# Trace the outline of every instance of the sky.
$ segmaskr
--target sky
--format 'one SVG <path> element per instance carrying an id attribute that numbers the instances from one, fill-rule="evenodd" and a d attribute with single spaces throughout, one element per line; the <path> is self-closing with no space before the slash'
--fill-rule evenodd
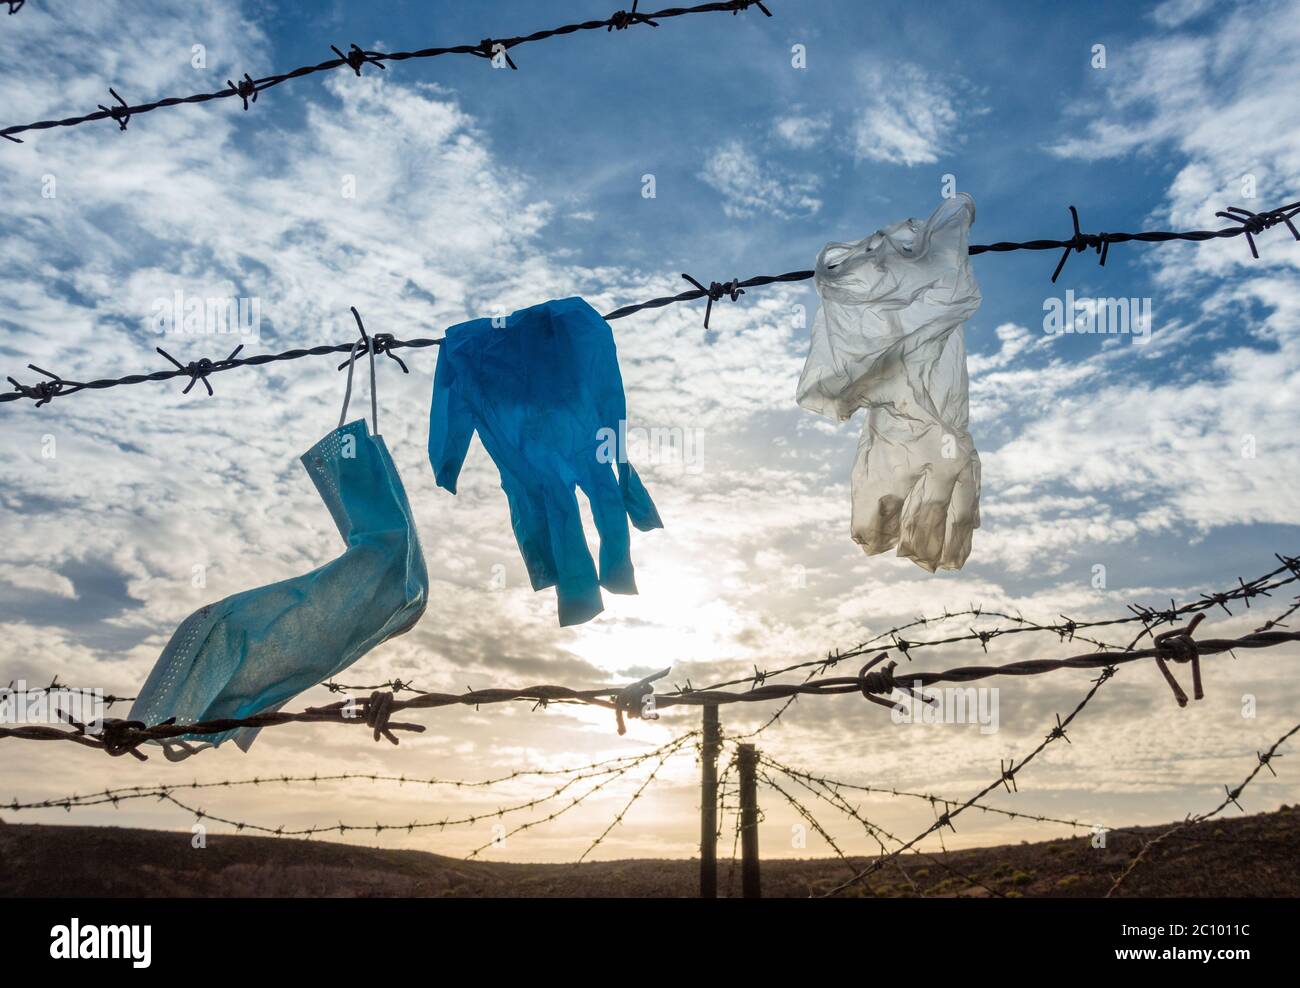
<path id="1" fill-rule="evenodd" d="M 819 250 L 931 212 L 954 187 L 977 202 L 973 242 L 1068 237 L 1073 203 L 1086 230 L 1217 229 L 1224 206 L 1261 210 L 1300 199 L 1300 63 L 1258 55 L 1300 42 L 1300 2 L 1188 0 L 1057 5 L 770 0 L 774 16 L 713 14 L 556 38 L 512 51 L 518 72 L 455 56 L 319 75 L 268 90 L 244 113 L 235 99 L 142 114 L 122 134 L 111 121 L 33 133 L 0 149 L 0 372 L 32 384 L 29 361 L 74 379 L 167 369 L 156 345 L 184 361 L 351 341 L 355 305 L 371 331 L 429 338 L 462 321 L 579 294 L 601 311 L 684 289 L 683 271 L 704 282 L 811 268 Z M 1054 286 L 1055 251 L 980 255 L 971 261 L 984 301 L 967 326 L 971 432 L 983 464 L 982 523 L 963 569 L 931 575 L 903 558 L 865 555 L 849 536 L 849 477 L 862 422 L 820 419 L 793 401 L 818 300 L 811 282 L 756 289 L 715 305 L 708 332 L 698 302 L 650 310 L 613 323 L 632 428 L 685 436 L 687 457 L 654 446 L 632 454 L 665 522 L 664 530 L 632 534 L 639 596 L 606 596 L 606 611 L 587 625 L 558 628 L 553 592 L 530 590 L 494 464 L 476 439 L 455 497 L 435 486 L 425 447 L 436 350 L 403 351 L 410 373 L 379 360 L 380 425 L 417 517 L 431 584 L 424 619 L 337 677 L 350 685 L 405 679 L 429 691 L 552 683 L 590 689 L 672 667 L 667 683 L 699 685 L 821 657 L 918 617 L 980 604 L 1041 620 L 1104 618 L 1230 586 L 1300 551 L 1297 489 L 1300 247 L 1282 227 L 1260 234 L 1257 261 L 1242 240 L 1112 247 L 1104 269 L 1092 253 L 1074 255 Z M 314 569 L 340 554 L 337 533 L 297 459 L 335 426 L 344 383 L 336 359 L 312 358 L 215 375 L 213 398 L 176 380 L 0 406 L 0 680 L 59 681 L 134 696 L 179 622 L 207 602 Z M 602 2 L 31 2 L 0 22 L 0 123 L 88 113 L 114 88 L 131 102 L 196 92 L 330 58 L 330 44 L 393 51 L 512 35 L 613 13 Z M 1057 743 L 990 805 L 1117 826 L 1170 821 L 1211 808 L 1300 713 L 1291 646 L 1205 660 L 1205 699 L 1180 710 L 1151 662 L 1126 666 Z M 178 764 L 113 758 L 71 745 L 0 741 L 0 794 L 26 801 L 121 786 L 349 771 L 474 780 L 646 752 L 699 725 L 696 712 L 673 709 L 618 736 L 608 710 L 502 704 L 420 712 L 426 731 L 393 747 L 338 727 L 296 725 L 266 730 L 246 755 L 230 745 Z M 755 742 L 773 758 L 852 782 L 966 798 L 997 777 L 999 759 L 1023 756 L 1090 686 L 1088 672 L 999 681 L 997 731 L 970 724 L 902 724 L 855 695 L 801 700 Z M 478 791 L 359 782 L 236 788 L 200 797 L 207 811 L 272 827 L 409 822 L 488 811 L 555 788 L 536 776 Z M 698 766 L 687 750 L 671 760 L 591 857 L 692 856 L 698 847 Z M 647 764 L 562 815 L 491 847 L 488 860 L 573 861 L 634 796 Z M 1149 304 L 1150 337 L 1046 333 L 1044 308 L 1067 293 Z M 158 304 L 182 296 L 257 300 L 256 338 L 159 333 Z M 193 815 L 153 800 L 73 811 L 0 812 L 5 820 L 190 829 Z M 761 793 L 763 855 L 798 857 L 832 853 L 771 790 Z M 340 838 L 459 855 L 498 836 L 490 819 L 462 827 Z M 968 813 L 947 847 L 1052 838 L 1063 828 Z M 863 797 L 862 812 L 896 834 L 923 830 L 933 815 L 917 801 Z M 1300 799 L 1300 776 L 1285 762 L 1250 787 L 1242 805 L 1257 812 Z M 989 643 L 992 661 L 1077 654 L 1080 644 L 1024 634 Z M 1243 613 L 1210 613 L 1201 635 L 1240 635 L 1289 605 L 1282 591 Z M 916 669 L 984 661 L 978 642 L 918 653 Z M 722 708 L 729 735 L 756 729 L 774 708 L 750 703 Z M 875 849 L 856 823 L 827 813 L 825 823 L 847 852 Z M 316 688 L 289 708 L 337 699 Z"/>

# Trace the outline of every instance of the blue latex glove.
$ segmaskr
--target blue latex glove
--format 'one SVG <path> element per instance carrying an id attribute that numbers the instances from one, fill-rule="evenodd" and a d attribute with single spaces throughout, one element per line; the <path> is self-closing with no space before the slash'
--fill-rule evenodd
<path id="1" fill-rule="evenodd" d="M 534 591 L 556 586 L 561 626 L 586 622 L 603 610 L 600 587 L 621 594 L 637 593 L 630 554 L 628 518 L 640 531 L 663 527 L 649 494 L 613 436 L 625 436 L 626 404 L 613 336 L 607 322 L 582 299 L 568 297 L 515 312 L 496 327 L 486 317 L 451 327 L 445 335 L 436 369 L 430 420 L 429 454 L 438 485 L 453 493 L 474 431 L 498 467 L 510 510 L 513 527 Z M 588 499 L 600 539 L 599 578 L 586 543 L 575 491 L 580 488 Z"/>

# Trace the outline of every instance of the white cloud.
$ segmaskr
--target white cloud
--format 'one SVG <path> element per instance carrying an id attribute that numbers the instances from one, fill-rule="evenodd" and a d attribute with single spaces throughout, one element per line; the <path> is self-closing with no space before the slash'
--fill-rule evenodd
<path id="1" fill-rule="evenodd" d="M 815 196 L 819 183 L 816 176 L 790 174 L 763 160 L 739 141 L 732 140 L 714 149 L 707 158 L 700 177 L 722 195 L 722 210 L 730 218 L 744 218 L 765 212 L 780 218 L 816 214 L 822 206 L 821 200 Z"/>
<path id="2" fill-rule="evenodd" d="M 825 112 L 813 115 L 796 112 L 778 118 L 773 125 L 773 133 L 777 140 L 789 147 L 801 150 L 807 150 L 815 147 L 826 138 L 832 123 L 830 114 Z"/>
<path id="3" fill-rule="evenodd" d="M 1202 15 L 1215 5 L 1215 0 L 1165 0 L 1156 7 L 1151 16 L 1161 26 L 1167 28 L 1177 27 Z"/>
<path id="4" fill-rule="evenodd" d="M 1020 359 L 1023 355 L 1041 350 L 1051 345 L 1054 337 L 1041 332 L 1035 333 L 1026 327 L 1013 323 L 1003 323 L 995 328 L 994 333 L 999 343 L 999 348 L 994 354 L 969 354 L 967 359 L 968 373 L 974 378 L 993 370 L 1006 367 Z"/>
<path id="5" fill-rule="evenodd" d="M 1152 342 L 1146 347 L 1116 347 L 1076 363 L 1080 376 L 1048 400 L 1030 400 L 1021 434 L 986 457 L 986 474 L 1011 484 L 1058 487 L 1104 498 L 1117 506 L 1141 493 L 1139 515 L 1158 527 L 1188 526 L 1202 533 L 1228 525 L 1294 524 L 1300 504 L 1288 467 L 1300 454 L 1294 426 L 1300 406 L 1300 382 L 1294 370 L 1300 358 L 1299 250 L 1283 227 L 1259 235 L 1261 259 L 1253 262 L 1242 240 L 1169 245 L 1147 257 L 1157 289 Z M 1089 159 L 1151 152 L 1182 159 L 1157 222 L 1174 228 L 1228 226 L 1212 214 L 1231 202 L 1261 209 L 1296 197 L 1300 184 L 1300 104 L 1276 96 L 1300 89 L 1300 70 L 1291 59 L 1261 60 L 1252 57 L 1260 23 L 1267 22 L 1282 47 L 1300 40 L 1300 4 L 1285 2 L 1234 9 L 1202 35 L 1166 33 L 1136 42 L 1110 61 L 1103 100 L 1076 105 L 1074 115 L 1095 114 L 1081 134 L 1054 147 L 1056 154 Z M 1199 4 L 1166 9 L 1163 20 L 1173 26 L 1200 12 Z M 1192 306 L 1191 318 L 1163 321 L 1161 308 L 1176 301 Z M 1001 396 L 1007 391 L 995 373 L 974 386 Z M 1242 178 L 1256 177 L 1260 200 L 1242 200 Z M 1135 364 L 1160 363 L 1158 379 L 1150 382 Z M 1208 357 L 1187 358 L 1192 346 L 1212 350 Z"/>
<path id="6" fill-rule="evenodd" d="M 852 127 L 853 148 L 858 159 L 911 166 L 935 163 L 955 142 L 964 110 L 955 92 L 949 84 L 912 63 L 903 63 L 887 68 L 871 68 L 859 84 L 861 101 L 864 105 Z"/>

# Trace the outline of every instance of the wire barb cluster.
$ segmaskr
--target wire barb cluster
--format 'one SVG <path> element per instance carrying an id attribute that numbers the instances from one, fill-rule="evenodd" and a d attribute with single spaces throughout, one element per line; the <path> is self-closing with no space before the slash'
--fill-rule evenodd
<path id="1" fill-rule="evenodd" d="M 238 357 L 240 347 L 222 361 L 204 358 L 184 364 L 158 348 L 158 352 L 174 365 L 173 370 L 80 382 L 67 379 L 30 363 L 27 367 L 48 379 L 29 386 L 9 376 L 13 391 L 0 393 L 0 403 L 28 399 L 41 408 L 54 398 L 82 392 L 188 376 L 192 383 L 201 377 L 211 397 L 212 390 L 206 379 L 210 374 L 242 367 L 352 351 L 352 342 L 287 350 L 280 353 Z M 1300 201 L 1262 213 L 1253 213 L 1235 206 L 1215 214 L 1237 220 L 1237 225 L 1214 231 L 1120 233 L 1093 235 L 1078 233 L 1077 212 L 1070 206 L 1075 223 L 1075 236 L 1068 240 L 1040 240 L 969 246 L 970 254 L 1063 248 L 1064 252 L 1051 280 L 1055 281 L 1070 252 L 1098 245 L 1104 262 L 1104 250 L 1109 244 L 1133 241 L 1160 243 L 1175 240 L 1194 241 L 1245 236 L 1255 257 L 1259 257 L 1253 236 L 1275 225 L 1284 223 L 1298 242 L 1300 231 L 1292 221 L 1300 212 Z M 703 327 L 708 330 L 714 302 L 725 300 L 737 301 L 749 288 L 808 280 L 815 275 L 810 269 L 773 276 L 760 276 L 723 282 L 711 281 L 708 286 L 685 272 L 681 277 L 694 286 L 691 290 L 615 309 L 604 316 L 607 321 L 622 318 L 641 311 L 707 298 Z M 407 372 L 407 366 L 393 351 L 402 349 L 440 346 L 439 338 L 396 339 L 392 334 L 375 334 L 376 353 L 385 352 Z M 371 60 L 378 55 L 357 50 L 351 55 Z M 116 108 L 126 114 L 121 123 L 140 108 Z"/>

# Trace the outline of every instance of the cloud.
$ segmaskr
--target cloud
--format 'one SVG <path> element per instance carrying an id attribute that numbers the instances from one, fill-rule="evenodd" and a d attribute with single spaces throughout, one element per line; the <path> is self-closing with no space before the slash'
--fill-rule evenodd
<path id="1" fill-rule="evenodd" d="M 1024 355 L 1042 350 L 1050 346 L 1054 337 L 1041 332 L 1035 333 L 1026 327 L 1013 323 L 1003 323 L 995 328 L 994 334 L 1000 344 L 998 350 L 992 354 L 969 354 L 967 360 L 968 372 L 973 379 L 995 369 L 1004 368 L 1021 359 Z"/>
<path id="2" fill-rule="evenodd" d="M 802 150 L 812 149 L 825 139 L 832 126 L 831 114 L 824 112 L 819 114 L 792 113 L 778 118 L 773 125 L 773 135 L 781 143 L 791 148 Z"/>
<path id="3" fill-rule="evenodd" d="M 1185 161 L 1171 182 L 1169 216 L 1177 222 L 1210 222 L 1215 210 L 1231 203 L 1243 204 L 1243 178 L 1253 175 L 1260 198 L 1289 197 L 1300 178 L 1300 101 L 1281 97 L 1300 90 L 1300 65 L 1289 59 L 1268 60 L 1256 58 L 1260 26 L 1267 23 L 1271 42 L 1285 51 L 1300 41 L 1300 6 L 1292 0 L 1277 0 L 1231 7 L 1204 34 L 1181 31 L 1160 34 L 1111 51 L 1107 68 L 1095 71 L 1103 88 L 1100 96 L 1076 102 L 1070 116 L 1081 123 L 1075 134 L 1049 147 L 1056 155 L 1094 161 L 1137 152 L 1180 155 Z M 1219 244 L 1194 252 L 1203 262 L 1227 250 L 1229 245 Z"/>
<path id="4" fill-rule="evenodd" d="M 1118 346 L 1074 361 L 1075 379 L 1067 382 L 1048 365 L 1059 389 L 1051 398 L 1031 391 L 1021 399 L 1026 419 L 1018 435 L 986 457 L 986 476 L 1007 484 L 1072 491 L 1098 498 L 1156 530 L 1186 528 L 1202 533 L 1233 525 L 1292 524 L 1300 514 L 1300 500 L 1286 476 L 1300 449 L 1293 425 L 1300 406 L 1300 385 L 1293 370 L 1300 359 L 1300 256 L 1288 237 L 1269 232 L 1260 235 L 1261 259 L 1253 262 L 1240 240 L 1169 245 L 1145 259 L 1158 294 L 1150 346 Z M 1300 109 L 1294 101 L 1270 97 L 1300 88 L 1300 69 L 1286 59 L 1263 63 L 1249 58 L 1262 19 L 1273 25 L 1281 45 L 1300 40 L 1300 5 L 1289 1 L 1233 10 L 1203 34 L 1162 33 L 1127 46 L 1105 71 L 1103 96 L 1071 107 L 1071 115 L 1093 114 L 1082 134 L 1054 146 L 1055 154 L 1087 160 L 1153 152 L 1179 159 L 1157 222 L 1175 229 L 1214 227 L 1213 211 L 1240 199 L 1244 176 L 1257 180 L 1261 197 L 1292 199 L 1300 184 Z M 1007 408 L 1009 380 L 994 371 L 974 386 Z M 1200 12 L 1204 5 L 1185 4 L 1159 15 L 1165 25 L 1177 25 Z M 1181 304 L 1191 311 L 1175 319 L 1161 316 Z M 998 366 L 997 358 L 973 358 L 984 370 Z M 1141 364 L 1163 368 L 1152 382 Z"/>
<path id="5" fill-rule="evenodd" d="M 866 71 L 859 85 L 863 106 L 851 128 L 853 150 L 858 159 L 911 166 L 935 163 L 956 141 L 964 110 L 953 88 L 946 82 L 914 64 L 902 63 L 887 69 L 873 67 Z"/>
<path id="6" fill-rule="evenodd" d="M 1152 11 L 1152 19 L 1161 26 L 1167 28 L 1174 28 L 1199 17 L 1215 6 L 1216 0 L 1165 0 Z"/>
<path id="7" fill-rule="evenodd" d="M 722 210 L 727 217 L 738 219 L 765 213 L 781 218 L 815 215 L 821 208 L 823 202 L 815 196 L 819 183 L 816 176 L 808 174 L 790 174 L 763 160 L 739 141 L 733 140 L 714 149 L 707 157 L 700 178 L 722 195 Z"/>

